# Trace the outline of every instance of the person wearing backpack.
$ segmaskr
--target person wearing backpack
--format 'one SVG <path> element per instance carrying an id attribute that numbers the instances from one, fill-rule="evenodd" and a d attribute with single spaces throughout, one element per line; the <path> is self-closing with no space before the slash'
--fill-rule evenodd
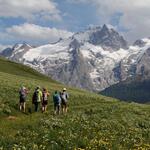
<path id="1" fill-rule="evenodd" d="M 48 99 L 49 94 L 50 95 L 46 88 L 43 88 L 42 95 L 42 112 L 46 112 L 47 111 Z"/>
<path id="2" fill-rule="evenodd" d="M 35 89 L 32 99 L 32 103 L 34 104 L 35 108 L 35 112 L 37 112 L 39 108 L 40 104 L 42 100 L 42 91 L 41 91 L 39 86 Z"/>
<path id="3" fill-rule="evenodd" d="M 54 108 L 54 112 L 55 116 L 56 114 L 60 114 L 60 107 L 61 99 L 60 95 L 58 91 L 55 91 L 54 95 L 53 96 Z"/>
<path id="4" fill-rule="evenodd" d="M 63 88 L 63 90 L 61 94 L 61 101 L 62 113 L 67 113 L 68 109 L 68 100 L 69 96 L 67 92 L 66 93 L 66 88 Z"/>
<path id="5" fill-rule="evenodd" d="M 26 106 L 26 100 L 28 92 L 29 91 L 25 88 L 27 87 L 22 86 L 19 91 L 19 110 L 25 112 Z"/>

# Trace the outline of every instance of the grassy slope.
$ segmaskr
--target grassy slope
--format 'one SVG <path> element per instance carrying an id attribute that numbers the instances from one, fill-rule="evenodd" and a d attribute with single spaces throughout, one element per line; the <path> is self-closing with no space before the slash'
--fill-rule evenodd
<path id="1" fill-rule="evenodd" d="M 20 85 L 24 85 L 29 88 L 30 92 L 28 98 L 27 107 L 32 109 L 31 97 L 35 87 L 38 85 L 43 86 L 48 88 L 52 95 L 53 91 L 57 89 L 59 90 L 63 89 L 63 85 L 53 81 L 27 67 L 1 59 L 0 60 L 0 134 L 0 149 L 34 149 L 73 149 L 77 148 L 90 149 L 128 149 L 136 149 L 140 148 L 150 149 L 150 105 L 143 105 L 132 103 L 119 102 L 118 100 L 112 99 L 76 89 L 68 88 L 70 94 L 69 111 L 67 115 L 54 116 L 52 115 L 53 109 L 52 99 L 50 96 L 49 100 L 48 113 L 44 114 L 39 113 L 25 114 L 22 113 L 17 110 L 18 96 L 18 89 Z M 16 116 L 14 120 L 9 119 L 7 115 Z"/>

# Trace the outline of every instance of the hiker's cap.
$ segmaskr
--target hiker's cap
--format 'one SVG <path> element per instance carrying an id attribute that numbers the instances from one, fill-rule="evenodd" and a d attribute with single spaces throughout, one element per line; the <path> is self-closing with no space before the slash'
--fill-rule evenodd
<path id="1" fill-rule="evenodd" d="M 66 88 L 63 88 L 63 91 L 66 91 Z"/>

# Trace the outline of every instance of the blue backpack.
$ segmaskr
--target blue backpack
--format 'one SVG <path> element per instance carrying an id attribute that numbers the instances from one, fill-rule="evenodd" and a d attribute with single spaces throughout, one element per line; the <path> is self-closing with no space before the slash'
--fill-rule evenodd
<path id="1" fill-rule="evenodd" d="M 57 103 L 58 104 L 60 99 L 58 94 L 54 94 L 53 97 L 54 103 Z"/>

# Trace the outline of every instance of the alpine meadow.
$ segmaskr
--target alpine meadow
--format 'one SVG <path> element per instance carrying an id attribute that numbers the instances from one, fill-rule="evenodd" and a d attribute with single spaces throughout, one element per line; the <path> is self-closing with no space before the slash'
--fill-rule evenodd
<path id="1" fill-rule="evenodd" d="M 0 0 L 0 150 L 150 150 L 150 0 Z"/>
<path id="2" fill-rule="evenodd" d="M 0 146 L 1 150 L 31 150 L 66 149 L 70 149 L 79 150 L 84 149 L 89 150 L 98 149 L 106 150 L 110 149 L 114 150 L 119 149 L 124 150 L 122 149 L 146 150 L 150 149 L 150 106 L 142 104 L 121 102 L 119 100 L 91 93 L 90 92 L 73 88 L 67 87 L 70 94 L 69 105 L 69 112 L 65 115 L 53 115 L 53 109 L 52 94 L 56 89 L 60 90 L 65 86 L 54 81 L 30 68 L 7 60 L 0 57 L 0 94 L 1 92 L 0 101 L 0 137 L 1 135 Z M 48 109 L 48 112 L 43 114 L 40 112 L 34 113 L 31 99 L 34 89 L 37 85 L 47 88 L 50 93 Z M 22 85 L 26 86 L 29 90 L 29 94 L 27 100 L 27 104 L 26 113 L 18 112 L 18 88 Z"/>

